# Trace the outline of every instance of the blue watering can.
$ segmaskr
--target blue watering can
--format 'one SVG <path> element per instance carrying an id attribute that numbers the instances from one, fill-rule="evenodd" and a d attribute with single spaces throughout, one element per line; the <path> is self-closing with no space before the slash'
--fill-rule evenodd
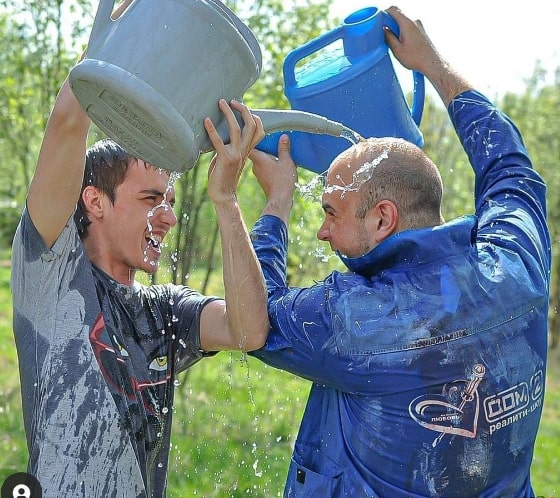
<path id="1" fill-rule="evenodd" d="M 383 26 L 388 26 L 395 34 L 399 34 L 398 24 L 389 14 L 372 6 L 358 10 L 345 18 L 342 25 L 290 52 L 284 61 L 283 72 L 285 85 L 284 92 L 293 109 L 323 116 L 329 120 L 341 123 L 365 138 L 387 136 L 403 138 L 419 146 L 423 146 L 423 136 L 419 129 L 424 103 L 424 75 L 413 70 L 414 83 L 412 109 L 409 108 L 394 70 L 384 36 Z M 325 172 L 333 159 L 350 145 L 348 140 L 339 136 L 311 133 L 295 127 L 269 134 L 257 145 L 257 149 L 276 155 L 278 140 L 282 133 L 290 134 L 292 156 L 296 164 L 317 173 Z"/>

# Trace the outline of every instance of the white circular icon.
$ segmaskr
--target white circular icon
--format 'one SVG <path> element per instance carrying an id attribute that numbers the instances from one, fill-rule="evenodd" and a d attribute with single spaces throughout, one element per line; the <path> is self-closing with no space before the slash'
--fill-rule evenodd
<path id="1" fill-rule="evenodd" d="M 27 485 L 23 484 L 19 484 L 14 487 L 12 494 L 13 498 L 30 498 L 31 496 L 31 491 L 29 487 Z"/>

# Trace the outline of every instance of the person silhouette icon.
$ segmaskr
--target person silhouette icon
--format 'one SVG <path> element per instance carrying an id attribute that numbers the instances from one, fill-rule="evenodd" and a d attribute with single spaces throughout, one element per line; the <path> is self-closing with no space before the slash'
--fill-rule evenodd
<path id="1" fill-rule="evenodd" d="M 0 498 L 42 498 L 43 494 L 41 486 L 38 480 L 32 475 L 22 472 L 10 475 L 2 484 L 0 492 Z"/>
<path id="2" fill-rule="evenodd" d="M 12 494 L 13 498 L 31 498 L 31 491 L 29 487 L 27 485 L 23 484 L 19 484 L 14 487 Z"/>

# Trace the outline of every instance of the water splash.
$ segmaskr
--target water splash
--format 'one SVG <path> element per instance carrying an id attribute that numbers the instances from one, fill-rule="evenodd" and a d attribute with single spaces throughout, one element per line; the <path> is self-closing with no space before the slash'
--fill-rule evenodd
<path id="1" fill-rule="evenodd" d="M 354 145 L 358 144 L 360 142 L 364 142 L 365 138 L 360 135 L 360 134 L 349 128 L 344 128 L 341 132 L 339 137 L 344 138 Z"/>
<path id="2" fill-rule="evenodd" d="M 304 184 L 300 183 L 296 183 L 296 189 L 303 199 L 309 201 L 316 202 L 320 202 L 324 191 L 325 181 L 325 174 L 321 174 L 312 178 L 309 182 Z"/>
<path id="3" fill-rule="evenodd" d="M 335 178 L 339 184 L 326 183 L 326 172 L 312 178 L 307 184 L 297 183 L 296 188 L 300 195 L 306 200 L 310 200 L 316 202 L 320 202 L 324 193 L 333 193 L 339 191 L 342 196 L 351 191 L 358 191 L 361 186 L 372 178 L 374 170 L 383 160 L 388 158 L 389 153 L 389 149 L 384 149 L 378 156 L 371 161 L 365 162 L 359 169 L 354 172 L 350 183 L 345 183 L 340 175 L 336 175 Z M 366 140 L 358 134 L 350 129 L 346 129 L 340 134 L 354 144 L 364 141 Z M 348 164 L 349 169 L 352 165 Z"/>
<path id="4" fill-rule="evenodd" d="M 327 183 L 324 188 L 324 193 L 328 193 L 341 192 L 341 198 L 343 198 L 347 192 L 356 192 L 367 182 L 373 177 L 375 168 L 384 160 L 389 158 L 389 149 L 384 149 L 378 156 L 371 161 L 366 161 L 353 173 L 351 182 L 347 183 L 345 182 L 340 174 L 336 174 L 335 178 L 338 183 Z M 352 167 L 349 163 L 348 168 Z"/>
<path id="5" fill-rule="evenodd" d="M 373 175 L 375 169 L 383 160 L 388 159 L 389 155 L 389 150 L 390 149 L 386 148 L 375 158 L 372 161 L 366 162 L 353 174 L 352 183 L 354 185 L 358 185 L 358 187 L 371 179 Z"/>
<path id="6" fill-rule="evenodd" d="M 321 262 L 326 263 L 332 258 L 335 257 L 335 253 L 326 254 L 326 249 L 328 249 L 324 246 L 321 246 L 317 247 L 308 253 L 308 255 L 316 258 L 320 260 Z"/>
<path id="7" fill-rule="evenodd" d="M 161 202 L 148 211 L 147 216 L 147 226 L 150 237 L 154 237 L 153 230 L 152 219 L 156 214 L 158 209 L 168 210 L 172 208 L 168 200 L 168 195 L 174 187 L 175 182 L 181 177 L 182 173 L 173 171 L 174 172 L 169 172 L 158 167 L 157 171 L 161 174 L 169 175 L 167 185 L 164 193 Z M 148 253 L 148 246 L 144 250 L 144 262 L 148 262 L 152 267 L 156 267 L 158 265 L 157 261 L 149 260 Z M 158 246 L 160 250 L 168 244 L 159 243 Z"/>
<path id="8" fill-rule="evenodd" d="M 252 445 L 252 449 L 251 453 L 255 456 L 255 460 L 252 466 L 254 473 L 255 477 L 262 477 L 263 473 L 262 470 L 258 470 L 258 466 L 259 460 L 257 456 L 257 445 L 253 441 Z"/>

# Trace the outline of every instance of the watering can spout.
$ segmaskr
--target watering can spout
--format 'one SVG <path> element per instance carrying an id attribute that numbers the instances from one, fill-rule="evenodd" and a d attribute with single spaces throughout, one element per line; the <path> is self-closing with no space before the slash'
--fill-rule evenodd
<path id="1" fill-rule="evenodd" d="M 296 130 L 315 134 L 319 134 L 340 137 L 345 127 L 343 124 L 329 119 L 323 116 L 299 110 L 277 110 L 255 109 L 251 112 L 260 117 L 263 124 L 264 129 L 267 134 L 278 132 L 284 130 Z"/>
<path id="2" fill-rule="evenodd" d="M 314 113 L 298 110 L 260 109 L 251 109 L 252 114 L 258 116 L 261 120 L 265 132 L 269 140 L 277 140 L 282 133 L 286 133 L 290 135 L 294 133 L 306 133 L 336 137 L 341 137 L 343 133 L 347 129 L 344 124 Z M 217 127 L 217 131 L 224 142 L 229 142 L 229 130 L 226 122 L 224 121 Z M 242 127 L 243 125 L 243 119 L 240 113 L 235 112 L 236 119 Z M 267 152 L 272 152 L 261 146 L 256 147 Z M 201 152 L 208 152 L 213 149 L 209 147 Z"/>

